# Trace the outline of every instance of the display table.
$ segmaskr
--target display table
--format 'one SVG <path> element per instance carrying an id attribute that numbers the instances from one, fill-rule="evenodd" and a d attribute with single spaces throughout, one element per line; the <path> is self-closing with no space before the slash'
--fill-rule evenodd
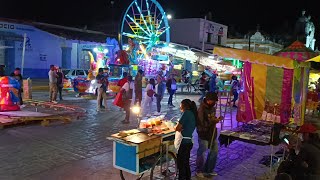
<path id="1" fill-rule="evenodd" d="M 261 145 L 278 145 L 279 143 L 279 136 L 282 125 L 280 124 L 274 124 L 271 122 L 264 121 L 260 120 L 253 120 L 238 127 L 234 129 L 230 130 L 224 130 L 220 132 L 219 141 L 221 146 L 223 145 L 228 146 L 232 141 L 237 140 L 245 142 L 252 144 Z"/>

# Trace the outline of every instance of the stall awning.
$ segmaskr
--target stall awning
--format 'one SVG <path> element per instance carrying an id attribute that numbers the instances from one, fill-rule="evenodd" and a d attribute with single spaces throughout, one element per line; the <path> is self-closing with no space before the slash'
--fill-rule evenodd
<path id="1" fill-rule="evenodd" d="M 236 49 L 231 48 L 227 48 L 215 47 L 213 53 L 213 54 L 224 57 L 225 58 L 231 58 L 238 59 L 242 61 L 248 62 L 256 64 L 263 64 L 268 66 L 272 66 L 290 69 L 294 69 L 294 62 L 292 59 L 270 55 L 252 52 L 251 51 Z"/>
<path id="2" fill-rule="evenodd" d="M 309 62 L 320 62 L 320 56 L 317 56 L 308 60 L 306 61 Z"/>

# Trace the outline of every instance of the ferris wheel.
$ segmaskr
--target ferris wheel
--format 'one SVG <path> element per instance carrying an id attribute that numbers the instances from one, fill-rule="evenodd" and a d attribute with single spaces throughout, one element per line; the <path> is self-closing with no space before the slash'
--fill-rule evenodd
<path id="1" fill-rule="evenodd" d="M 168 21 L 167 16 L 162 7 L 156 0 L 134 0 L 127 8 L 122 19 L 121 27 L 120 32 L 121 33 L 119 37 L 121 45 L 122 47 L 129 39 L 133 39 L 141 45 L 143 45 L 147 52 L 158 43 L 160 39 L 168 43 L 170 42 L 170 33 L 169 29 L 170 29 Z"/>

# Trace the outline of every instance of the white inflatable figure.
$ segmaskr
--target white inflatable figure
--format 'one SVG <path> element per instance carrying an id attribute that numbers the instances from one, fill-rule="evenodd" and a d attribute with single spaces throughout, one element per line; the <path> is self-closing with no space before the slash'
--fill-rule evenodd
<path id="1" fill-rule="evenodd" d="M 314 50 L 315 42 L 314 36 L 315 32 L 315 28 L 314 24 L 311 20 L 311 17 L 310 14 L 307 18 L 305 29 L 306 35 L 306 47 L 311 48 L 313 50 Z"/>

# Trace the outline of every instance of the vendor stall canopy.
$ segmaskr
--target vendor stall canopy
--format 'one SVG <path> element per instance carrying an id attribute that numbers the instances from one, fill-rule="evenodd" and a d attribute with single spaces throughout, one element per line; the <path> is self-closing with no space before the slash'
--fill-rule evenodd
<path id="1" fill-rule="evenodd" d="M 280 57 L 264 54 L 252 52 L 248 53 L 248 51 L 246 50 L 235 49 L 231 48 L 227 48 L 215 47 L 214 50 L 213 54 L 215 54 L 224 58 L 229 58 L 238 59 L 245 62 L 249 62 L 255 64 L 262 64 L 264 65 L 277 67 L 290 69 L 294 69 L 294 62 L 292 59 L 284 57 Z"/>

